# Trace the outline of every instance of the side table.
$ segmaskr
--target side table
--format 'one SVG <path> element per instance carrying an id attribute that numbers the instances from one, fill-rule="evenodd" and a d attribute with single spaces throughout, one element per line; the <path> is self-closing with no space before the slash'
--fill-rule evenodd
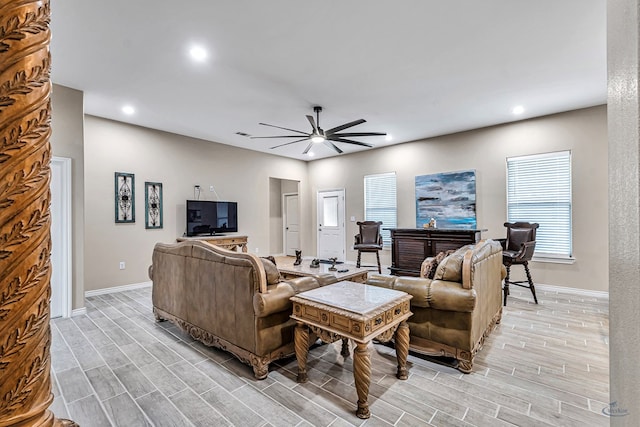
<path id="1" fill-rule="evenodd" d="M 356 346 L 353 358 L 354 377 L 358 398 L 356 415 L 364 420 L 370 417 L 368 400 L 371 372 L 371 360 L 368 345 L 375 338 L 385 343 L 394 337 L 398 364 L 396 377 L 400 379 L 406 379 L 408 375 L 406 364 L 409 346 L 409 328 L 406 321 L 411 315 L 409 300 L 413 297 L 405 292 L 346 281 L 342 281 L 334 284 L 304 292 L 290 298 L 293 303 L 293 313 L 291 317 L 297 321 L 295 332 L 295 351 L 298 364 L 298 383 L 307 382 L 307 357 L 309 345 L 309 332 L 316 333 L 324 343 L 343 339 L 342 355 L 348 357 L 348 350 L 345 345 L 347 339 L 353 340 Z"/>

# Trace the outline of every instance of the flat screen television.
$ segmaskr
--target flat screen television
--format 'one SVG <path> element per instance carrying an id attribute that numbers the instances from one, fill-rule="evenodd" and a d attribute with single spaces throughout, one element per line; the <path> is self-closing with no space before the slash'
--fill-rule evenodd
<path id="1" fill-rule="evenodd" d="M 237 212 L 237 202 L 221 201 L 211 201 L 187 200 L 186 205 L 187 229 L 187 236 L 212 235 L 238 231 Z"/>

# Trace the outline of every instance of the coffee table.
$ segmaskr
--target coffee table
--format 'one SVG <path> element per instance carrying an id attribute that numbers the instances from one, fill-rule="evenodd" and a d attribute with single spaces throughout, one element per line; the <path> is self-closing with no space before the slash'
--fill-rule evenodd
<path id="1" fill-rule="evenodd" d="M 309 276 L 319 274 L 332 274 L 340 281 L 346 280 L 361 283 L 365 283 L 367 279 L 368 269 L 355 267 L 355 265 L 341 264 L 336 265 L 336 270 L 349 270 L 346 272 L 330 271 L 331 264 L 327 264 L 321 263 L 318 268 L 310 268 L 311 260 L 306 259 L 298 266 L 293 265 L 294 260 L 290 257 L 285 260 L 278 260 L 277 267 L 283 279 L 285 280 L 298 277 Z"/>
<path id="2" fill-rule="evenodd" d="M 332 342 L 343 339 L 342 355 L 346 358 L 349 354 L 347 339 L 353 340 L 356 346 L 353 357 L 353 367 L 355 383 L 358 398 L 356 416 L 365 419 L 370 417 L 368 400 L 371 372 L 371 360 L 368 345 L 373 338 L 385 342 L 394 337 L 397 360 L 397 378 L 404 380 L 408 375 L 406 364 L 409 346 L 409 328 L 405 320 L 412 315 L 409 300 L 413 297 L 405 292 L 346 281 L 303 292 L 290 298 L 293 303 L 293 313 L 291 317 L 297 321 L 294 338 L 295 352 L 298 364 L 297 382 L 302 383 L 307 382 L 307 357 L 309 345 L 309 333 L 315 333 L 323 342 Z"/>

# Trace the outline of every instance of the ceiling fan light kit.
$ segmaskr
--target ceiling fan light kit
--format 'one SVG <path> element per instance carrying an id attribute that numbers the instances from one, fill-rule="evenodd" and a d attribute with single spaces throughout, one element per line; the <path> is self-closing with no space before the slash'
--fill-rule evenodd
<path id="1" fill-rule="evenodd" d="M 259 137 L 251 137 L 252 139 L 277 138 L 298 138 L 297 140 L 288 142 L 271 147 L 273 149 L 292 144 L 309 140 L 311 140 L 302 154 L 307 154 L 314 144 L 323 143 L 340 154 L 344 151 L 339 148 L 333 142 L 345 143 L 372 148 L 374 145 L 346 138 L 372 136 L 385 136 L 386 133 L 371 132 L 339 133 L 342 131 L 366 122 L 364 119 L 359 119 L 330 129 L 325 131 L 320 126 L 319 114 L 323 108 L 319 106 L 314 106 L 314 111 L 316 114 L 316 118 L 310 115 L 306 116 L 312 128 L 312 132 L 305 132 L 264 123 L 259 123 L 260 125 L 272 127 L 296 133 L 293 135 L 283 135 Z"/>

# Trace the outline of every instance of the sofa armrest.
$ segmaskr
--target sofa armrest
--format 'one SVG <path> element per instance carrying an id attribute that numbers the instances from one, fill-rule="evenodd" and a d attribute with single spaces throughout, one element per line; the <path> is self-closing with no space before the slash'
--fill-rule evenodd
<path id="1" fill-rule="evenodd" d="M 289 309 L 291 306 L 290 297 L 296 294 L 295 290 L 286 282 L 282 282 L 275 285 L 269 285 L 267 288 L 267 292 L 258 292 L 253 295 L 253 302 L 254 314 L 258 317 L 263 317 Z"/>
<path id="2" fill-rule="evenodd" d="M 267 286 L 267 292 L 256 292 L 253 297 L 253 302 L 254 314 L 258 317 L 265 317 L 282 311 L 291 310 L 292 304 L 289 298 L 301 292 L 319 287 L 319 281 L 314 277 L 299 277 L 290 280 Z"/>
<path id="3" fill-rule="evenodd" d="M 413 296 L 411 300 L 411 305 L 419 307 L 429 307 L 428 297 L 430 285 L 433 280 L 416 277 L 396 276 L 377 274 L 370 274 L 367 279 L 366 284 L 369 285 L 393 289 L 405 292 Z"/>
<path id="4" fill-rule="evenodd" d="M 336 283 L 339 281 L 335 275 L 327 273 L 322 274 L 314 275 L 312 277 L 317 280 L 318 283 L 320 287 Z"/>
<path id="5" fill-rule="evenodd" d="M 148 275 L 149 279 L 153 280 L 153 265 L 150 265 L 148 268 Z"/>
<path id="6" fill-rule="evenodd" d="M 298 277 L 293 279 L 289 279 L 280 283 L 285 283 L 289 285 L 293 290 L 295 294 L 309 290 L 314 289 L 318 287 L 320 282 L 317 277 L 309 276 L 305 276 L 303 277 Z"/>
<path id="7" fill-rule="evenodd" d="M 459 312 L 473 312 L 476 304 L 477 294 L 475 289 L 466 289 L 462 287 L 461 283 L 442 280 L 435 280 L 431 282 L 429 297 L 429 306 L 434 309 Z"/>
<path id="8" fill-rule="evenodd" d="M 369 274 L 366 281 L 366 284 L 369 285 L 393 289 L 394 283 L 396 279 L 396 276 L 387 275 L 383 274 Z"/>
<path id="9" fill-rule="evenodd" d="M 426 308 L 430 307 L 430 289 L 433 281 L 431 279 L 415 277 L 398 276 L 395 281 L 394 288 L 396 290 L 403 291 L 413 296 L 411 300 L 411 305 L 413 306 Z"/>

